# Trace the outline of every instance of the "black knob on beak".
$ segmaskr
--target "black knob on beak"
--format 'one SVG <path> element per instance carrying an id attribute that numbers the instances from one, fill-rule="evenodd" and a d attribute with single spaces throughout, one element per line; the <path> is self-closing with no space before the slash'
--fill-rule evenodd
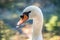
<path id="1" fill-rule="evenodd" d="M 25 17 L 22 15 L 19 17 L 23 19 Z"/>

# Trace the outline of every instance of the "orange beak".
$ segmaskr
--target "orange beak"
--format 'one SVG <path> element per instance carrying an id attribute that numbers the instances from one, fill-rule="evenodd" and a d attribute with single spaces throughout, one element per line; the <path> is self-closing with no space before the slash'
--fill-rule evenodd
<path id="1" fill-rule="evenodd" d="M 17 24 L 18 26 L 25 22 L 27 19 L 28 21 L 28 16 L 24 14 L 23 15 L 23 19 L 21 16 L 21 18 L 18 22 Z"/>

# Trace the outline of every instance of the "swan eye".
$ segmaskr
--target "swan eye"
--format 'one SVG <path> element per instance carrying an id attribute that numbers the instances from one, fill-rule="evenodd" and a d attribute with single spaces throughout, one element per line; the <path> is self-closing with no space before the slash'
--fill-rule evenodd
<path id="1" fill-rule="evenodd" d="M 28 11 L 28 13 L 31 13 L 31 11 Z"/>
<path id="2" fill-rule="evenodd" d="M 22 13 L 29 17 L 29 13 L 31 13 L 31 11 L 26 12 Z"/>
<path id="3" fill-rule="evenodd" d="M 29 18 L 29 13 L 31 13 L 31 11 L 27 11 L 29 12 L 24 12 L 23 15 L 22 15 L 19 17 L 23 19 L 26 14 L 27 18 Z"/>

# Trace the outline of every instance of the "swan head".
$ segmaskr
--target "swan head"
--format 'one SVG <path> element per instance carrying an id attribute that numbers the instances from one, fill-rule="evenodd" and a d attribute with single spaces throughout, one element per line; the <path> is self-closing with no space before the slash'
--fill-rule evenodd
<path id="1" fill-rule="evenodd" d="M 39 8 L 35 6 L 30 6 L 26 7 L 23 11 L 21 16 L 20 14 L 20 18 L 22 18 L 18 21 L 17 25 L 19 25 L 25 22 L 26 20 L 34 18 L 36 15 L 35 13 L 39 11 L 36 11 L 40 9 Z"/>

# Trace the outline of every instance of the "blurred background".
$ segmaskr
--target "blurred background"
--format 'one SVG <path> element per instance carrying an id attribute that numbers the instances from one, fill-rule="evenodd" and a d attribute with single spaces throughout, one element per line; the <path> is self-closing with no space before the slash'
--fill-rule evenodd
<path id="1" fill-rule="evenodd" d="M 21 14 L 24 8 L 31 5 L 34 5 L 37 6 L 41 8 L 42 11 L 44 16 L 44 25 L 43 25 L 43 37 L 44 37 L 44 40 L 60 40 L 60 0 L 0 0 L 0 40 L 10 40 L 11 36 L 12 38 L 17 38 L 18 34 L 21 39 L 20 40 L 23 38 L 23 40 L 27 39 L 25 37 L 22 37 L 23 35 L 21 35 L 17 32 L 17 29 L 16 29 L 16 23 L 17 23 L 20 17 L 19 17 Z M 22 30 L 21 29 L 24 28 L 24 25 L 22 25 L 20 30 L 18 30 L 19 32 L 22 33 Z M 30 20 L 27 22 L 26 23 L 32 24 L 32 20 Z M 15 34 L 17 34 L 15 35 Z M 17 33 L 16 33 L 17 32 Z M 15 39 L 16 40 L 16 39 Z"/>

